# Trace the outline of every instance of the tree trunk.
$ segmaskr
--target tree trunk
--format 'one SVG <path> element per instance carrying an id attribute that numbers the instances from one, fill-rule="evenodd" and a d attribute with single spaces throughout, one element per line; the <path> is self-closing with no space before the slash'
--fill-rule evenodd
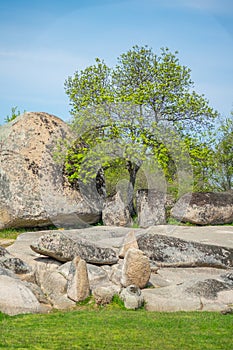
<path id="1" fill-rule="evenodd" d="M 127 201 L 129 210 L 132 217 L 136 215 L 136 211 L 134 205 L 134 200 L 133 202 L 134 196 L 134 191 L 137 173 L 140 168 L 141 165 L 138 165 L 129 161 L 128 161 L 127 165 L 127 169 L 129 173 L 129 183 L 127 193 Z"/>

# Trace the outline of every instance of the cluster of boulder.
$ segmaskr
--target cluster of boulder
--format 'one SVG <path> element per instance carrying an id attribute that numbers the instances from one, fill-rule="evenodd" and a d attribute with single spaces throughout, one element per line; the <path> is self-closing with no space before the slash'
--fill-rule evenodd
<path id="1" fill-rule="evenodd" d="M 221 228 L 208 226 L 205 232 L 205 225 L 233 223 L 233 193 L 186 193 L 175 203 L 164 192 L 156 190 L 139 190 L 136 195 L 136 205 L 139 229 L 132 230 L 132 219 L 122 194 L 119 190 L 112 198 L 105 199 L 104 180 L 99 181 L 99 188 L 87 186 L 81 183 L 78 189 L 71 186 L 67 179 L 62 162 L 55 161 L 56 151 L 60 156 L 64 141 L 71 142 L 74 138 L 67 124 L 58 118 L 46 113 L 26 113 L 0 128 L 0 229 L 26 227 L 45 227 L 52 224 L 64 230 L 28 232 L 20 235 L 16 241 L 6 249 L 0 244 L 0 311 L 11 315 L 30 312 L 47 312 L 52 308 L 65 309 L 75 307 L 77 302 L 84 300 L 91 294 L 98 305 L 109 304 L 115 294 L 119 295 L 127 308 L 135 309 L 145 304 L 147 310 L 157 311 L 200 310 L 213 310 L 224 311 L 231 310 L 233 305 L 233 230 L 229 227 Z M 203 227 L 166 226 L 166 214 L 168 206 L 173 218 L 183 222 L 190 222 Z M 105 226 L 90 227 L 102 219 Z"/>
<path id="2" fill-rule="evenodd" d="M 62 155 L 62 147 L 67 143 L 71 142 L 75 138 L 67 124 L 60 119 L 47 113 L 27 112 L 10 123 L 5 124 L 0 129 L 0 229 L 16 227 L 44 227 L 53 224 L 58 227 L 67 227 L 71 228 L 82 227 L 99 222 L 101 217 L 105 226 L 132 226 L 132 220 L 127 205 L 120 190 L 111 198 L 105 198 L 104 179 L 98 183 L 100 188 L 96 188 L 95 184 L 91 187 L 80 182 L 79 189 L 72 187 L 69 183 L 64 171 L 63 163 L 54 159 L 56 154 Z M 188 222 L 199 225 L 225 224 L 233 222 L 233 193 L 188 193 L 181 197 L 175 204 L 168 195 L 162 191 L 140 189 L 136 194 L 136 205 L 139 227 L 167 224 L 166 212 L 168 207 L 173 218 L 183 222 Z"/>
<path id="3" fill-rule="evenodd" d="M 224 234 L 219 232 L 212 235 L 196 234 L 194 227 L 182 227 L 173 233 L 172 226 L 153 226 L 148 229 L 135 229 L 112 227 L 97 227 L 81 229 L 28 232 L 20 235 L 14 244 L 6 248 L 0 247 L 0 311 L 9 314 L 47 312 L 53 308 L 62 309 L 75 308 L 77 302 L 85 300 L 91 295 L 97 305 L 105 305 L 111 302 L 115 294 L 122 299 L 126 308 L 136 309 L 144 305 L 148 311 L 210 310 L 221 311 L 232 310 L 233 302 L 233 232 L 228 229 L 226 235 L 226 246 L 220 245 L 218 241 L 221 235 L 224 239 Z M 208 237 L 209 241 L 202 243 L 203 237 Z"/>

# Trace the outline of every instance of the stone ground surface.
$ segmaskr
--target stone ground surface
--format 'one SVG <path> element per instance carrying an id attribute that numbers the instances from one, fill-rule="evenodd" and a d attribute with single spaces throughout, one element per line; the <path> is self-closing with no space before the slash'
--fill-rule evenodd
<path id="1" fill-rule="evenodd" d="M 183 268 L 167 268 L 160 268 L 156 273 L 152 273 L 150 280 L 150 284 L 152 288 L 148 288 L 141 290 L 146 302 L 146 307 L 148 311 L 177 311 L 181 310 L 188 311 L 194 310 L 221 311 L 227 308 L 233 308 L 233 269 L 220 269 L 209 267 Z M 137 237 L 146 232 L 153 234 L 165 235 L 180 238 L 185 240 L 221 246 L 228 248 L 233 248 L 233 226 L 207 226 L 203 227 L 185 226 L 161 225 L 143 229 L 138 229 L 115 227 L 98 226 L 75 230 L 62 230 L 62 232 L 70 237 L 79 237 L 91 241 L 104 247 L 111 247 L 117 251 L 121 247 L 127 233 L 134 231 Z M 21 234 L 18 238 L 12 245 L 7 247 L 7 250 L 16 257 L 20 258 L 33 267 L 40 263 L 46 262 L 48 259 L 32 251 L 30 244 L 49 231 L 42 231 L 38 232 L 28 232 Z M 229 290 L 221 290 L 221 284 L 227 274 L 232 275 L 227 282 L 231 286 Z M 195 291 L 195 286 L 202 283 L 202 290 Z M 206 285 L 213 282 L 213 286 L 209 287 L 207 292 Z M 213 294 L 208 296 L 209 291 Z"/>
<path id="2" fill-rule="evenodd" d="M 103 246 L 116 248 L 120 247 L 125 236 L 129 232 L 134 231 L 137 236 L 143 233 L 147 232 L 155 234 L 161 234 L 175 237 L 191 241 L 228 247 L 229 248 L 233 248 L 233 226 L 203 226 L 205 227 L 189 226 L 163 225 L 157 225 L 159 226 L 154 226 L 147 229 L 139 229 L 116 227 L 96 226 L 83 229 L 67 230 L 61 230 L 61 232 L 67 234 L 71 237 L 78 236 L 81 238 L 87 239 Z M 12 245 L 8 247 L 8 251 L 20 258 L 22 256 L 26 257 L 31 260 L 40 255 L 33 252 L 30 247 L 31 242 L 36 240 L 41 236 L 50 231 L 41 231 L 37 232 L 28 232 L 21 234 L 18 238 Z"/>

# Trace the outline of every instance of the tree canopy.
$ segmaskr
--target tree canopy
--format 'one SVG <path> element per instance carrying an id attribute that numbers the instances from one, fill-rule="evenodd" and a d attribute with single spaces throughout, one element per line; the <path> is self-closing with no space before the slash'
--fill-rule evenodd
<path id="1" fill-rule="evenodd" d="M 133 192 L 137 174 L 143 163 L 153 159 L 159 164 L 168 178 L 173 177 L 175 173 L 182 172 L 190 166 L 190 161 L 183 137 L 192 137 L 194 132 L 203 130 L 210 127 L 217 116 L 217 112 L 212 109 L 204 96 L 196 93 L 193 89 L 194 85 L 190 75 L 190 69 L 180 63 L 177 52 L 173 53 L 164 47 L 158 56 L 147 46 L 135 46 L 119 57 L 115 67 L 109 68 L 104 61 L 98 58 L 95 64 L 75 73 L 65 81 L 65 90 L 70 99 L 72 119 L 71 124 L 78 137 L 86 145 L 77 153 L 70 151 L 67 161 L 67 167 L 71 178 L 78 178 L 88 174 L 93 177 L 92 170 L 102 166 L 105 170 L 115 163 L 126 168 L 129 174 L 128 201 L 132 213 L 134 212 L 133 205 Z"/>

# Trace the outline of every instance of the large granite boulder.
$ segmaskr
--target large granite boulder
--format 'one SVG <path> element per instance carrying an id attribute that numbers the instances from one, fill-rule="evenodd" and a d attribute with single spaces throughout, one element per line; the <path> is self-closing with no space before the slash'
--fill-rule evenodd
<path id="1" fill-rule="evenodd" d="M 166 193 L 159 191 L 151 189 L 150 190 L 146 189 L 142 189 L 137 191 L 136 196 L 136 203 L 138 218 L 138 223 L 140 227 L 147 227 L 155 225 L 161 225 L 166 223 L 165 202 L 166 204 Z"/>
<path id="2" fill-rule="evenodd" d="M 188 193 L 182 196 L 171 210 L 171 216 L 180 221 L 184 222 L 188 222 L 199 225 L 206 225 L 225 224 L 233 222 L 233 194 L 228 192 L 224 192 L 218 193 L 209 192 L 207 193 Z"/>
<path id="3" fill-rule="evenodd" d="M 93 243 L 80 238 L 73 238 L 68 236 L 68 232 L 66 235 L 61 231 L 53 231 L 42 236 L 34 243 L 30 245 L 32 250 L 40 254 L 52 257 L 57 260 L 64 262 L 73 260 L 77 256 L 81 257 L 84 260 L 89 263 L 100 265 L 108 264 L 111 265 L 117 263 L 118 259 L 117 255 L 113 249 L 98 246 Z"/>
<path id="4" fill-rule="evenodd" d="M 159 264 L 159 266 L 172 266 L 181 267 L 204 266 L 224 268 L 233 267 L 233 248 L 226 248 L 228 247 L 199 243 L 200 242 L 189 241 L 171 236 L 149 233 L 143 233 L 138 238 L 138 246 L 151 260 Z"/>
<path id="5" fill-rule="evenodd" d="M 0 228 L 19 227 L 48 226 L 52 223 L 58 226 L 75 226 L 98 222 L 101 211 L 101 199 L 94 197 L 97 194 L 93 192 L 93 198 L 90 200 L 84 196 L 81 192 L 71 188 L 64 174 L 63 164 L 54 160 L 54 153 L 60 139 L 72 139 L 70 130 L 67 124 L 60 119 L 52 115 L 45 113 L 29 112 L 20 116 L 13 121 L 4 125 L 0 129 Z"/>

